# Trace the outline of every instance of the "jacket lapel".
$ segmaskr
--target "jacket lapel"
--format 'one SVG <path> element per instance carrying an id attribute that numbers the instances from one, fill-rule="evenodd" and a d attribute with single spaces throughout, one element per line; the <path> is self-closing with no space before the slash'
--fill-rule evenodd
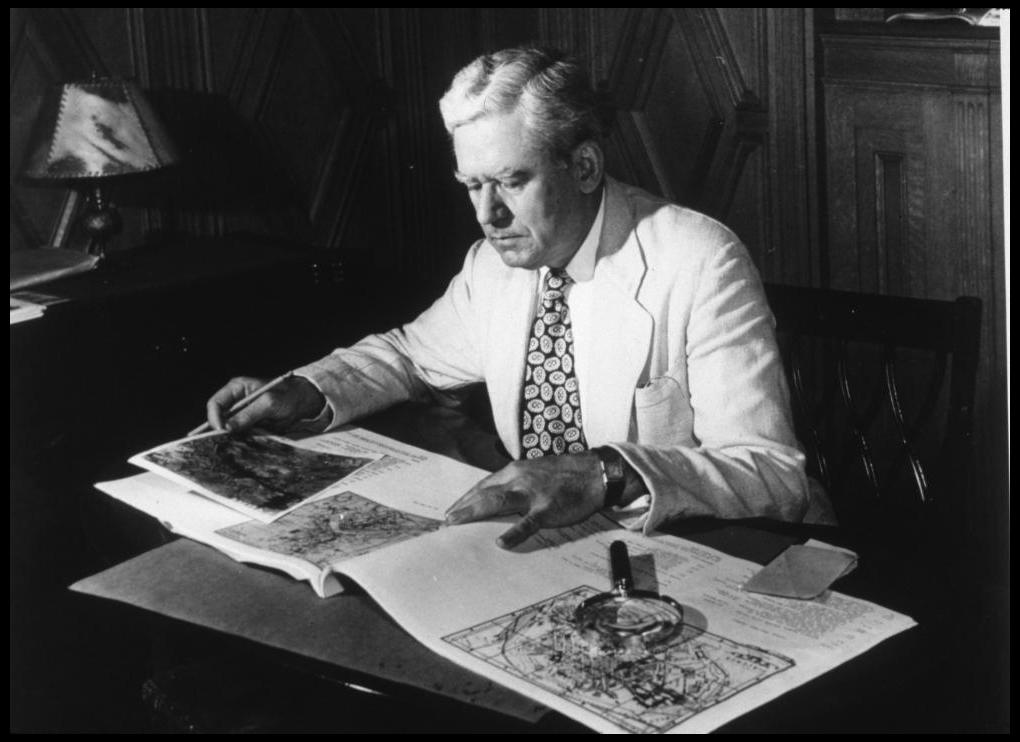
<path id="1" fill-rule="evenodd" d="M 489 326 L 486 380 L 496 429 L 509 453 L 515 458 L 520 457 L 521 418 L 520 407 L 527 345 L 533 311 L 537 302 L 538 272 L 508 268 L 506 285 L 493 302 L 494 309 Z"/>
<path id="2" fill-rule="evenodd" d="M 627 440 L 631 421 L 634 391 L 646 364 L 653 327 L 652 316 L 635 300 L 646 271 L 643 252 L 636 236 L 632 209 L 619 183 L 607 177 L 606 196 L 606 212 L 592 287 L 594 300 L 585 316 L 579 316 L 575 342 L 578 367 L 584 369 L 586 393 L 582 395 L 583 424 L 587 441 L 592 446 Z"/>

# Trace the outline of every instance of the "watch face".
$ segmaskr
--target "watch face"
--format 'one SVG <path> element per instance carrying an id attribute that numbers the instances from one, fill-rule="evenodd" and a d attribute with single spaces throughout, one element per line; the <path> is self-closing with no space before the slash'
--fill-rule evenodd
<path id="1" fill-rule="evenodd" d="M 624 461 L 622 455 L 614 449 L 609 447 L 600 447 L 593 450 L 599 457 L 605 477 L 606 489 L 605 506 L 615 506 L 619 504 L 625 487 L 625 474 Z"/>
<path id="2" fill-rule="evenodd" d="M 607 447 L 600 447 L 597 452 L 603 463 L 607 478 L 611 481 L 619 481 L 623 479 L 624 475 L 623 459 L 621 455 L 614 449 Z"/>

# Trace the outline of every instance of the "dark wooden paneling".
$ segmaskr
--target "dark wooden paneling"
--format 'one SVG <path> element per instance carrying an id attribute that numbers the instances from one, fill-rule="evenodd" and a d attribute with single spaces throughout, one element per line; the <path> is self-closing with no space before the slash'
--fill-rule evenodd
<path id="1" fill-rule="evenodd" d="M 323 248 L 365 253 L 384 266 L 416 268 L 434 263 L 428 212 L 426 117 L 430 111 L 425 89 L 431 77 L 419 62 L 430 54 L 422 45 L 417 9 L 76 8 L 12 10 L 11 89 L 12 131 L 12 247 L 33 246 L 44 242 L 63 189 L 59 186 L 28 188 L 14 181 L 44 86 L 97 73 L 137 78 L 148 92 L 183 154 L 183 162 L 146 188 L 112 186 L 126 224 L 113 249 L 129 249 L 154 238 L 213 235 L 242 230 Z"/>
<path id="2" fill-rule="evenodd" d="M 539 12 L 542 40 L 577 52 L 589 60 L 593 77 L 607 87 L 618 109 L 617 126 L 606 153 L 609 173 L 721 219 L 741 235 L 766 278 L 792 283 L 815 284 L 820 276 L 813 84 L 814 38 L 811 14 L 803 9 L 630 8 L 631 9 L 546 9 Z"/>

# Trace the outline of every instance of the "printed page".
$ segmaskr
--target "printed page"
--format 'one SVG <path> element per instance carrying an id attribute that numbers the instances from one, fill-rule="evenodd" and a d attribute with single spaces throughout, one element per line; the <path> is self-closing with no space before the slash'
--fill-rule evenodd
<path id="1" fill-rule="evenodd" d="M 442 520 L 447 507 L 488 474 L 485 470 L 462 463 L 448 457 L 431 453 L 357 427 L 346 427 L 329 433 L 299 441 L 302 445 L 314 450 L 328 452 L 345 451 L 355 455 L 371 455 L 382 456 L 379 460 L 348 476 L 343 483 L 344 487 L 387 506 L 425 517 Z"/>
<path id="2" fill-rule="evenodd" d="M 914 624 L 910 617 L 831 591 L 811 602 L 746 593 L 739 588 L 760 566 L 668 535 L 649 537 L 619 528 L 599 515 L 582 525 L 540 535 L 520 551 L 508 552 L 494 545 L 507 523 L 489 522 L 447 527 L 346 563 L 344 572 L 356 580 L 412 635 L 441 655 L 602 732 L 708 732 L 845 661 Z M 616 538 L 628 543 L 636 586 L 672 597 L 684 607 L 683 631 L 659 645 L 608 653 L 579 630 L 572 617 L 581 601 L 610 589 L 608 548 Z"/>

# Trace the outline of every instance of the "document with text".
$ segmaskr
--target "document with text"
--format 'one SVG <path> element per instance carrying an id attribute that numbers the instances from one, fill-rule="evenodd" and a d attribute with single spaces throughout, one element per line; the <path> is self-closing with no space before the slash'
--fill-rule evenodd
<path id="1" fill-rule="evenodd" d="M 915 624 L 909 617 L 830 590 L 811 602 L 744 592 L 741 587 L 761 566 L 669 535 L 650 537 L 620 528 L 608 518 L 597 516 L 577 527 L 544 533 L 519 550 L 507 553 L 493 543 L 506 524 L 480 523 L 443 529 L 364 556 L 344 571 L 363 586 L 407 631 L 442 656 L 530 697 L 598 731 L 639 733 L 708 732 L 837 666 Z M 671 597 L 684 607 L 684 628 L 663 644 L 609 654 L 583 637 L 574 621 L 574 611 L 583 600 L 609 590 L 608 549 L 614 539 L 628 544 L 636 585 Z"/>

